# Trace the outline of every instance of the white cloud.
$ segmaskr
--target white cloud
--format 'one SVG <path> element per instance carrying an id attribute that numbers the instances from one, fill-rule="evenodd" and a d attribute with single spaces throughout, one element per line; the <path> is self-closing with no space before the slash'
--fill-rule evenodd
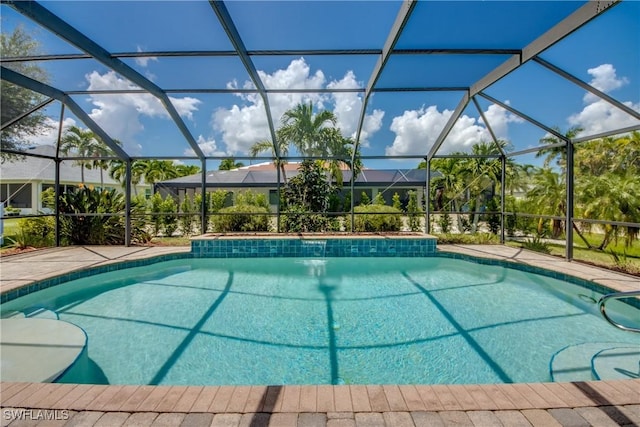
<path id="1" fill-rule="evenodd" d="M 586 105 L 581 111 L 570 116 L 567 120 L 571 126 L 578 126 L 584 129 L 579 135 L 584 136 L 592 135 L 616 129 L 630 126 L 638 124 L 638 120 L 606 101 L 587 91 L 583 99 Z M 586 70 L 592 77 L 590 84 L 597 89 L 605 93 L 609 92 L 624 86 L 630 82 L 626 77 L 618 77 L 616 70 L 611 64 L 602 64 L 594 68 Z M 628 101 L 622 103 L 630 108 L 640 112 L 640 104 L 635 104 L 632 102 Z"/>
<path id="2" fill-rule="evenodd" d="M 355 138 L 362 108 L 362 102 L 361 95 L 355 92 L 335 92 L 330 96 L 334 102 L 334 112 L 337 118 L 337 125 L 341 130 L 343 136 Z M 384 111 L 376 109 L 373 113 L 365 116 L 361 133 L 360 142 L 364 147 L 368 146 L 368 138 L 381 128 L 384 115 Z M 357 81 L 355 75 L 352 71 L 348 71 L 341 80 L 334 80 L 327 85 L 327 89 L 354 89 L 362 86 Z"/>
<path id="3" fill-rule="evenodd" d="M 217 145 L 215 139 L 207 140 L 201 135 L 199 135 L 196 141 L 205 156 L 223 156 L 227 154 L 222 151 L 218 150 Z M 189 148 L 184 150 L 184 156 L 195 156 L 195 153 L 193 149 Z"/>
<path id="4" fill-rule="evenodd" d="M 198 106 L 202 102 L 196 98 L 188 97 L 179 98 L 169 97 L 171 102 L 180 116 L 189 120 L 193 120 L 193 112 L 198 110 Z"/>
<path id="5" fill-rule="evenodd" d="M 402 116 L 394 117 L 390 128 L 396 135 L 392 145 L 385 148 L 386 155 L 426 155 L 434 144 L 437 138 L 454 111 L 444 109 L 441 113 L 436 105 L 432 105 L 427 108 L 423 107 L 419 110 L 409 110 L 404 112 Z M 461 115 L 458 119 L 437 153 L 442 154 L 467 150 L 473 145 L 482 141 L 489 142 L 492 138 L 481 117 L 477 119 L 466 115 Z M 498 105 L 491 104 L 484 114 L 497 139 L 509 140 L 508 129 L 508 124 L 524 122 L 521 118 L 511 113 Z"/>
<path id="6" fill-rule="evenodd" d="M 611 130 L 623 128 L 638 124 L 638 120 L 604 100 L 599 100 L 586 106 L 578 113 L 571 115 L 568 119 L 570 126 L 578 126 L 584 129 L 579 135 L 584 136 L 593 135 Z M 640 104 L 634 104 L 631 102 L 624 102 L 625 105 L 640 113 Z"/>
<path id="7" fill-rule="evenodd" d="M 228 109 L 218 109 L 213 116 L 214 128 L 221 132 L 229 154 L 246 153 L 255 142 L 271 138 L 262 98 L 257 94 L 237 94 L 247 105 L 235 105 Z M 345 136 L 355 136 L 362 101 L 358 93 L 336 93 L 329 95 L 314 93 L 299 93 L 277 94 L 271 93 L 268 98 L 275 127 L 279 128 L 282 115 L 288 110 L 300 103 L 312 102 L 317 110 L 326 108 L 325 104 L 332 101 L 335 105 L 334 110 L 338 120 L 338 125 Z M 320 69 L 312 74 L 310 67 L 303 58 L 292 60 L 286 69 L 277 70 L 271 74 L 261 71 L 257 72 L 267 89 L 307 89 L 312 90 L 359 87 L 355 75 L 350 71 L 340 80 L 334 80 L 327 84 L 324 74 Z M 366 142 L 367 138 L 380 129 L 384 113 L 376 109 L 372 115 L 366 115 L 361 139 Z M 237 81 L 231 81 L 226 86 L 231 89 L 240 87 Z M 243 88 L 254 88 L 253 84 L 249 80 L 242 85 Z"/>
<path id="8" fill-rule="evenodd" d="M 147 67 L 150 60 L 151 61 L 158 61 L 158 57 L 148 56 L 146 57 L 137 57 L 136 56 L 135 61 L 139 66 L 143 67 Z M 140 46 L 137 46 L 137 52 L 144 52 Z"/>
<path id="9" fill-rule="evenodd" d="M 47 116 L 45 119 L 43 131 L 36 135 L 31 135 L 25 136 L 25 141 L 27 146 L 44 145 L 55 145 L 57 142 L 59 130 L 59 120 L 55 120 Z M 62 129 L 63 132 L 70 127 L 78 125 L 77 124 L 74 118 L 68 117 L 63 120 Z"/>
<path id="10" fill-rule="evenodd" d="M 508 127 L 508 123 L 521 123 L 525 120 L 511 113 L 507 110 L 495 104 L 491 104 L 484 113 L 485 116 L 497 139 L 509 140 Z M 478 123 L 483 123 L 482 118 L 480 118 Z M 505 101 L 505 104 L 509 105 L 509 101 Z"/>
<path id="11" fill-rule="evenodd" d="M 262 97 L 258 94 L 238 94 L 247 104 L 242 106 L 234 105 L 229 109 L 220 108 L 214 112 L 212 119 L 215 128 L 221 132 L 229 154 L 246 153 L 255 142 L 262 140 L 271 139 L 267 118 Z M 270 89 L 318 89 L 322 87 L 325 79 L 323 74 L 320 70 L 311 76 L 310 68 L 302 58 L 293 60 L 285 70 L 277 70 L 272 75 L 259 70 L 258 73 L 265 86 Z M 278 128 L 281 117 L 285 111 L 302 102 L 312 102 L 318 106 L 322 106 L 322 97 L 318 94 L 288 93 L 290 94 L 269 94 L 269 100 L 270 108 L 274 125 Z M 238 84 L 235 80 L 227 84 L 227 88 L 237 88 Z M 243 84 L 242 88 L 254 88 L 252 82 L 248 81 Z"/>
<path id="12" fill-rule="evenodd" d="M 602 64 L 598 66 L 587 70 L 588 74 L 592 76 L 592 79 L 589 84 L 602 92 L 607 93 L 628 84 L 628 80 L 626 77 L 618 78 L 616 71 L 612 64 Z M 588 91 L 583 100 L 587 103 L 601 99 L 590 93 Z"/>
<path id="13" fill-rule="evenodd" d="M 169 119 L 170 116 L 160 101 L 155 97 L 149 94 L 129 93 L 115 96 L 94 94 L 90 96 L 91 101 L 95 106 L 90 115 L 110 136 L 123 142 L 125 151 L 135 155 L 140 153 L 141 147 L 135 138 L 145 129 L 140 120 L 140 116 Z M 94 71 L 85 77 L 89 83 L 88 90 L 94 90 L 119 89 L 123 90 L 140 89 L 135 85 L 120 77 L 113 71 L 102 74 Z M 176 109 L 181 116 L 191 119 L 193 112 L 197 110 L 200 102 L 197 98 L 185 97 L 183 98 L 170 98 Z"/>

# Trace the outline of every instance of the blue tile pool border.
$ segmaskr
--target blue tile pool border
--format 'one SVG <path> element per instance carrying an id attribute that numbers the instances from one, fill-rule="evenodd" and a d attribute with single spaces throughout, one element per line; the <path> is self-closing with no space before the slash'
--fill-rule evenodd
<path id="1" fill-rule="evenodd" d="M 326 239 L 283 239 L 259 239 L 245 240 L 254 243 L 242 245 L 237 239 L 192 241 L 192 250 L 187 253 L 167 254 L 136 260 L 123 261 L 101 266 L 86 268 L 31 283 L 21 287 L 4 292 L 0 296 L 0 303 L 5 303 L 20 297 L 70 281 L 103 273 L 150 265 L 160 262 L 184 259 L 223 258 L 245 258 L 304 257 L 319 256 L 318 251 L 321 244 L 317 243 Z M 564 273 L 512 261 L 478 257 L 469 255 L 437 250 L 435 246 L 435 239 L 357 239 L 334 239 L 343 243 L 340 245 L 325 247 L 323 256 L 330 257 L 438 257 L 462 260 L 479 264 L 499 266 L 537 274 L 568 282 L 601 294 L 607 294 L 615 291 L 601 284 Z M 194 243 L 208 241 L 231 242 L 220 246 L 231 249 L 230 253 L 225 256 L 209 254 L 210 248 L 216 248 L 215 245 L 196 245 L 194 251 Z M 640 299 L 628 299 L 624 302 L 640 310 Z M 422 245 L 410 242 L 415 240 L 433 240 L 433 251 L 430 244 Z M 285 247 L 285 243 L 297 242 L 290 248 Z M 232 250 L 243 248 L 244 252 Z M 379 250 L 386 247 L 387 252 Z M 389 242 L 386 246 L 380 242 Z M 410 243 L 398 244 L 403 241 Z M 326 238 L 327 242 L 334 240 Z M 269 255 L 264 255 L 267 249 Z M 351 252 L 355 248 L 358 252 Z M 277 250 L 272 252 L 274 246 Z M 270 242 L 276 242 L 273 246 Z M 312 242 L 304 244 L 300 242 Z"/>
<path id="2" fill-rule="evenodd" d="M 212 239 L 192 240 L 191 247 L 191 253 L 197 258 L 252 258 L 275 257 L 390 257 L 419 257 L 434 256 L 436 252 L 436 238 L 332 238 L 328 239 L 320 238 L 289 238 L 267 239 Z"/>

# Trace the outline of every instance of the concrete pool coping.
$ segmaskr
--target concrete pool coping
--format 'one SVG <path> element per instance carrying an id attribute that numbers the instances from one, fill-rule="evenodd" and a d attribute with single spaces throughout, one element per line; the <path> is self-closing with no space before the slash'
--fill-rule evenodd
<path id="1" fill-rule="evenodd" d="M 416 385 L 322 386 L 118 386 L 0 382 L 0 404 L 3 408 L 2 426 L 12 419 L 25 419 L 42 413 L 35 410 L 55 410 L 68 412 L 47 412 L 43 414 L 66 416 L 79 425 L 182 425 L 409 425 L 452 425 L 457 423 L 469 425 L 569 425 L 580 424 L 609 425 L 640 424 L 640 379 L 586 382 L 474 385 Z M 77 270 L 161 255 L 190 252 L 190 247 L 133 247 L 87 246 L 48 249 L 1 258 L 0 292 L 4 293 L 55 276 Z M 640 278 L 524 250 L 500 245 L 437 245 L 440 251 L 508 261 L 535 266 L 593 281 L 616 291 L 640 290 Z"/>

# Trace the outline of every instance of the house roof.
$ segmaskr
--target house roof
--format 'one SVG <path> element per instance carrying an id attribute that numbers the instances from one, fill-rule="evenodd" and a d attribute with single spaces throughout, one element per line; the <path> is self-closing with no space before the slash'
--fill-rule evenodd
<path id="1" fill-rule="evenodd" d="M 275 171 L 276 169 L 275 163 L 271 162 L 263 162 L 260 163 L 244 166 L 236 169 L 242 170 L 259 171 Z M 283 165 L 285 172 L 296 172 L 300 166 L 301 162 L 288 162 Z M 348 165 L 344 163 L 340 163 L 341 170 L 345 171 L 349 170 Z"/>
<path id="2" fill-rule="evenodd" d="M 277 172 L 273 170 L 268 171 L 262 170 L 253 170 L 249 168 L 240 168 L 235 170 L 223 171 L 208 171 L 206 175 L 206 187 L 232 188 L 245 187 L 276 187 L 278 180 Z M 426 181 L 426 169 L 366 169 L 361 171 L 356 180 L 355 185 L 361 187 L 394 186 L 424 186 Z M 188 176 L 160 182 L 155 185 L 159 187 L 170 187 L 175 188 L 200 186 L 202 178 L 200 173 Z M 351 171 L 343 171 L 343 182 L 348 182 L 351 178 Z M 297 175 L 298 170 L 286 172 L 288 180 Z M 284 182 L 281 176 L 280 183 Z"/>
<path id="3" fill-rule="evenodd" d="M 50 145 L 40 145 L 29 149 L 28 152 L 34 155 L 51 157 L 51 159 L 42 157 L 25 156 L 12 161 L 5 161 L 2 165 L 2 172 L 0 176 L 0 182 L 15 181 L 43 181 L 53 183 L 55 182 L 55 163 L 53 159 L 56 154 L 56 150 L 54 146 Z M 60 181 L 63 183 L 81 183 L 81 167 L 74 161 L 62 161 L 60 167 Z M 85 184 L 101 185 L 101 177 L 100 170 L 96 169 L 84 169 L 84 180 Z M 113 186 L 120 186 L 119 182 L 111 178 L 107 172 L 103 170 L 102 177 L 104 185 Z"/>

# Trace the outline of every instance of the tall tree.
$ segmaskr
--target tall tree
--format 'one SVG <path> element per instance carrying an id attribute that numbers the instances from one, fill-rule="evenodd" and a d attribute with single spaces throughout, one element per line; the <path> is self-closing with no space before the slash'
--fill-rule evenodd
<path id="1" fill-rule="evenodd" d="M 194 165 L 176 164 L 175 166 L 177 174 L 177 177 L 180 177 L 192 175 L 199 173 L 201 169 L 198 166 Z"/>
<path id="2" fill-rule="evenodd" d="M 119 182 L 123 188 L 125 187 L 126 169 L 126 162 L 121 160 L 114 160 L 110 162 L 109 173 L 111 178 Z M 141 181 L 144 171 L 144 167 L 140 160 L 132 161 L 131 172 L 131 184 L 134 195 L 137 195 L 137 187 Z"/>
<path id="3" fill-rule="evenodd" d="M 104 173 L 109 167 L 110 161 L 104 159 L 103 157 L 113 156 L 114 154 L 112 150 L 107 146 L 101 142 L 101 140 L 95 136 L 97 143 L 93 145 L 91 151 L 91 156 L 98 158 L 93 159 L 87 167 L 90 169 L 99 169 L 100 175 L 100 185 L 101 189 L 104 189 Z M 114 143 L 121 146 L 122 144 L 119 140 L 113 139 Z"/>
<path id="4" fill-rule="evenodd" d="M 499 159 L 487 157 L 469 157 L 462 160 L 461 165 L 463 175 L 465 176 L 466 188 L 470 190 L 471 196 L 475 198 L 475 209 L 471 232 L 476 233 L 480 215 L 479 211 L 486 191 L 491 191 L 491 198 L 495 195 L 497 187 L 501 180 L 501 162 Z M 476 156 L 490 156 L 499 154 L 499 150 L 494 143 L 480 142 L 472 146 L 472 154 Z M 502 145 L 507 145 L 503 141 Z"/>
<path id="5" fill-rule="evenodd" d="M 140 174 L 147 184 L 152 185 L 157 182 L 178 177 L 177 171 L 172 161 L 168 160 L 138 160 L 135 162 L 135 168 L 140 168 Z"/>
<path id="6" fill-rule="evenodd" d="M 74 161 L 80 168 L 82 185 L 85 183 L 85 177 L 84 172 L 85 168 L 91 168 L 92 162 L 90 158 L 94 156 L 98 147 L 100 144 L 92 131 L 83 129 L 77 126 L 72 126 L 66 130 L 61 140 L 60 147 L 61 152 L 65 155 L 70 155 L 80 157 L 80 159 Z"/>
<path id="7" fill-rule="evenodd" d="M 245 165 L 241 162 L 237 162 L 232 158 L 227 158 L 222 160 L 218 168 L 218 170 L 230 170 L 237 169 L 244 166 Z"/>
<path id="8" fill-rule="evenodd" d="M 352 179 L 355 180 L 360 173 L 362 168 L 362 163 L 360 159 L 359 153 L 356 153 L 355 159 L 352 163 L 352 155 L 355 144 L 351 138 L 345 138 L 338 128 L 327 128 L 325 132 L 323 144 L 319 149 L 321 157 L 333 157 L 327 161 L 326 164 L 329 174 L 339 188 L 343 187 L 343 175 L 342 171 L 344 166 L 348 167 L 352 172 Z"/>
<path id="9" fill-rule="evenodd" d="M 536 158 L 546 156 L 544 162 L 544 166 L 547 167 L 555 160 L 558 166 L 564 171 L 566 167 L 566 147 L 562 146 L 556 147 L 549 147 L 541 149 L 536 153 Z M 544 145 L 552 145 L 565 142 L 553 135 L 548 135 L 540 139 L 540 143 Z M 566 138 L 570 140 L 576 137 L 579 133 L 585 130 L 579 126 L 575 126 L 568 129 L 566 133 L 563 134 Z M 553 127 L 554 130 L 561 134 L 561 130 L 557 127 Z"/>
<path id="10" fill-rule="evenodd" d="M 322 155 L 330 135 L 330 128 L 334 126 L 337 122 L 337 118 L 333 112 L 327 110 L 323 110 L 314 115 L 313 105 L 310 101 L 308 104 L 302 103 L 284 113 L 281 120 L 282 126 L 279 130 L 279 137 L 284 140 L 287 144 L 293 144 L 303 156 L 317 156 Z"/>
<path id="11" fill-rule="evenodd" d="M 36 111 L 2 130 L 0 140 L 0 159 L 5 160 L 15 160 L 15 156 L 8 153 L 4 150 L 19 150 L 24 148 L 26 139 L 30 136 L 38 135 L 50 128 L 46 123 L 47 117 L 40 111 Z M 18 117 L 43 101 L 46 97 L 32 91 L 2 80 L 0 84 L 1 101 L 0 112 L 2 125 Z M 19 25 L 11 34 L 0 33 L 0 40 L 1 46 L 0 53 L 2 57 L 12 57 L 36 55 L 40 53 L 40 44 Z M 35 62 L 6 63 L 4 66 L 41 82 L 48 82 L 48 73 Z"/>
<path id="12" fill-rule="evenodd" d="M 275 158 L 275 150 L 273 142 L 265 139 L 257 142 L 251 146 L 249 152 L 252 157 L 256 157 L 260 152 L 270 151 Z M 280 136 L 280 128 L 276 133 L 276 142 L 280 156 L 284 157 L 288 156 L 289 144 L 285 139 Z M 274 161 L 276 167 L 280 168 L 284 184 L 287 185 L 287 178 L 285 168 L 287 161 L 279 158 Z"/>
<path id="13" fill-rule="evenodd" d="M 617 137 L 607 137 L 578 144 L 575 153 L 575 186 L 576 214 L 586 217 L 584 218 L 635 223 L 640 223 L 640 155 L 640 132 L 635 131 L 629 134 Z M 638 227 L 628 226 L 622 228 L 611 225 L 602 225 L 604 232 L 602 243 L 597 247 L 604 250 L 611 240 L 618 235 L 621 230 L 625 229 L 625 243 L 628 247 L 638 236 Z"/>
<path id="14" fill-rule="evenodd" d="M 533 176 L 532 185 L 531 189 L 527 193 L 527 198 L 531 201 L 533 206 L 539 206 L 538 214 L 553 216 L 564 216 L 566 213 L 566 188 L 565 181 L 562 175 L 553 171 L 549 166 L 538 170 Z M 552 237 L 557 238 L 562 232 L 561 220 L 557 219 L 552 219 Z M 543 219 L 541 218 L 538 225 L 538 232 L 543 234 Z"/>

